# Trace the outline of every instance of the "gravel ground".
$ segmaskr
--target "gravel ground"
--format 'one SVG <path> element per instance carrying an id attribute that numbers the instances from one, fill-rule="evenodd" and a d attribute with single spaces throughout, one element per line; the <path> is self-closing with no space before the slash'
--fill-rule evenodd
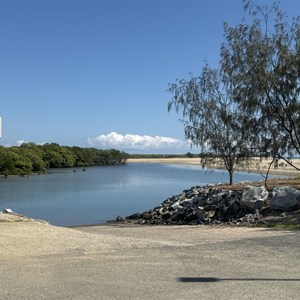
<path id="1" fill-rule="evenodd" d="M 218 227 L 202 226 L 146 226 L 118 225 L 66 228 L 55 227 L 45 223 L 30 221 L 24 222 L 0 222 L 0 299 L 181 299 L 299 299 L 300 287 L 300 231 L 274 230 L 259 228 Z"/>

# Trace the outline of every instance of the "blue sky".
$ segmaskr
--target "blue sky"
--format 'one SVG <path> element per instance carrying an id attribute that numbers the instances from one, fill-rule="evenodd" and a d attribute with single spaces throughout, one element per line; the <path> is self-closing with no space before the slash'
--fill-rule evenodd
<path id="1" fill-rule="evenodd" d="M 198 152 L 196 148 L 190 149 L 189 144 L 184 141 L 183 125 L 177 120 L 181 117 L 174 112 L 167 113 L 167 103 L 172 96 L 166 92 L 168 85 L 178 78 L 187 78 L 189 73 L 198 75 L 205 61 L 214 66 L 218 65 L 220 44 L 223 40 L 223 22 L 228 21 L 232 26 L 240 22 L 244 14 L 241 0 L 181 0 L 132 1 L 46 0 L 33 1 L 25 0 L 0 0 L 0 115 L 3 119 L 3 135 L 0 141 L 0 145 L 14 145 L 22 141 L 30 141 L 38 143 L 56 142 L 62 145 L 94 146 L 101 148 L 114 147 L 134 153 L 173 153 Z M 300 0 L 282 0 L 281 7 L 290 17 L 300 13 Z M 256 3 L 273 3 L 267 0 Z"/>

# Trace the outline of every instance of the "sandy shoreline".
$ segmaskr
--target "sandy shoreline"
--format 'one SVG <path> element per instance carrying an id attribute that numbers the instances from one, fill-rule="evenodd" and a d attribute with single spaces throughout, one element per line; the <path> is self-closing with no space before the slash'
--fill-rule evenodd
<path id="1" fill-rule="evenodd" d="M 139 158 L 135 159 L 128 159 L 127 162 L 130 163 L 154 163 L 169 164 L 190 165 L 199 166 L 201 169 L 200 158 Z M 260 162 L 258 158 L 252 165 L 245 167 L 241 167 L 237 169 L 237 171 L 244 172 L 261 173 L 265 174 L 267 172 L 268 166 L 270 162 L 270 159 L 264 159 Z M 300 172 L 283 162 L 280 161 L 277 169 L 275 169 L 273 165 L 270 170 L 270 174 L 277 175 L 291 176 L 295 176 L 300 175 Z M 300 160 L 294 160 L 293 162 L 296 166 L 300 168 Z M 217 167 L 211 167 L 217 169 Z"/>

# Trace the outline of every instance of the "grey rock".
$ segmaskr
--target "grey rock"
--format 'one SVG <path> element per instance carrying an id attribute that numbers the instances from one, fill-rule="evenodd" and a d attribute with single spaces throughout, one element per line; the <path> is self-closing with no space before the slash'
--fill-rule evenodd
<path id="1" fill-rule="evenodd" d="M 11 209 L 7 208 L 5 209 L 3 209 L 3 213 L 15 214 Z"/>
<path id="2" fill-rule="evenodd" d="M 186 199 L 182 201 L 181 205 L 185 207 L 189 207 L 189 206 L 193 205 L 193 199 Z"/>
<path id="3" fill-rule="evenodd" d="M 200 206 L 205 205 L 205 204 L 207 200 L 208 199 L 204 196 L 203 195 L 199 196 L 193 199 L 195 200 L 193 201 L 196 206 Z"/>
<path id="4" fill-rule="evenodd" d="M 180 201 L 178 200 L 172 204 L 171 207 L 175 209 L 179 207 L 180 205 Z"/>
<path id="5" fill-rule="evenodd" d="M 206 211 L 203 216 L 205 221 L 210 220 L 215 216 L 215 211 Z"/>
<path id="6" fill-rule="evenodd" d="M 149 212 L 145 212 L 141 214 L 140 218 L 144 219 L 145 220 L 149 220 L 153 217 L 152 216 L 151 212 L 147 211 Z"/>
<path id="7" fill-rule="evenodd" d="M 123 222 L 124 220 L 121 216 L 117 216 L 116 221 L 119 222 Z"/>
<path id="8" fill-rule="evenodd" d="M 193 222 L 197 220 L 198 220 L 198 218 L 196 213 L 193 209 L 193 211 L 187 214 L 186 219 L 187 222 Z"/>
<path id="9" fill-rule="evenodd" d="M 257 208 L 259 210 L 263 207 L 264 203 L 268 197 L 269 193 L 268 192 L 264 186 L 257 187 L 253 186 L 245 186 L 243 190 L 242 198 L 240 202 L 241 206 L 246 209 L 255 212 Z"/>
<path id="10" fill-rule="evenodd" d="M 277 210 L 290 211 L 300 208 L 300 191 L 294 188 L 290 187 L 279 187 L 273 189 L 272 194 L 273 195 L 269 205 L 271 209 Z"/>
<path id="11" fill-rule="evenodd" d="M 205 211 L 203 207 L 198 207 L 195 209 L 195 213 L 196 215 L 198 220 L 203 221 L 204 221 L 205 217 Z"/>
<path id="12" fill-rule="evenodd" d="M 172 214 L 170 212 L 166 212 L 162 214 L 161 217 L 164 221 L 165 220 L 168 219 L 172 217 Z"/>
<path id="13" fill-rule="evenodd" d="M 139 219 L 140 218 L 140 214 L 139 213 L 135 213 L 127 217 L 125 218 L 127 219 Z"/>
<path id="14" fill-rule="evenodd" d="M 186 216 L 187 215 L 183 212 L 180 213 L 179 213 L 172 215 L 171 221 L 172 219 L 173 223 L 175 221 L 184 221 L 184 220 Z M 182 222 L 179 223 L 182 224 Z"/>

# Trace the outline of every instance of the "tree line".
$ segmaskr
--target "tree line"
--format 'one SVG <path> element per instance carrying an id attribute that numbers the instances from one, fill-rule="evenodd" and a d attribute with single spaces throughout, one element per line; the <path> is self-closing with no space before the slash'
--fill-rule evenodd
<path id="1" fill-rule="evenodd" d="M 128 154 L 115 149 L 105 150 L 101 150 L 94 148 L 88 148 L 61 146 L 55 143 L 47 143 L 43 145 L 37 145 L 33 143 L 24 143 L 19 146 L 6 147 L 0 146 L 0 174 L 5 176 L 12 175 L 25 175 L 33 173 L 44 173 L 49 168 L 66 168 L 73 167 L 96 166 L 103 166 L 124 164 L 128 158 Z"/>
<path id="2" fill-rule="evenodd" d="M 270 6 L 261 6 L 250 0 L 242 0 L 247 17 L 241 23 L 234 26 L 224 23 L 224 40 L 220 48 L 220 62 L 217 68 L 212 67 L 206 62 L 199 76 L 190 75 L 189 79 L 177 79 L 175 83 L 170 84 L 168 90 L 173 95 L 167 106 L 169 110 L 174 109 L 183 115 L 183 122 L 186 138 L 201 148 L 202 153 L 213 153 L 223 161 L 224 166 L 229 174 L 229 183 L 232 184 L 234 171 L 238 165 L 247 163 L 254 157 L 266 157 L 271 158 L 270 165 L 279 159 L 283 160 L 297 169 L 288 158 L 300 155 L 300 15 L 291 19 L 279 8 L 279 1 Z"/>

